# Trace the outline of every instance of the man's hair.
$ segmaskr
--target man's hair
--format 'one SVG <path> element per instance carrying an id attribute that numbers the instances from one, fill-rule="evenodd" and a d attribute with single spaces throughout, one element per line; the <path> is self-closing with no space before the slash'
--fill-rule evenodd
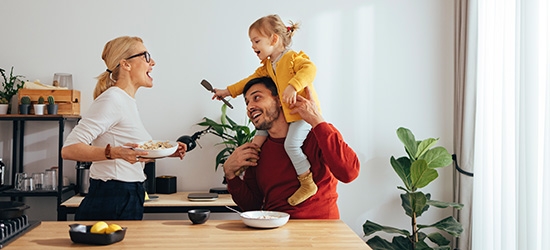
<path id="1" fill-rule="evenodd" d="M 276 85 L 273 80 L 269 77 L 262 77 L 258 78 L 255 78 L 251 80 L 247 83 L 246 84 L 243 90 L 243 97 L 251 87 L 256 84 L 263 84 L 266 88 L 270 90 L 272 94 L 272 96 L 277 96 L 278 94 L 277 88 Z"/>

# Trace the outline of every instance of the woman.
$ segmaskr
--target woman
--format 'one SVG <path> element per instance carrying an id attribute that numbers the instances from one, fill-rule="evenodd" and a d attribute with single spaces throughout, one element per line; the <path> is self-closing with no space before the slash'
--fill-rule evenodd
<path id="1" fill-rule="evenodd" d="M 102 56 L 107 68 L 99 77 L 93 94 L 94 100 L 87 112 L 68 136 L 61 153 L 64 159 L 87 162 L 93 162 L 90 171 L 90 187 L 87 195 L 81 203 L 75 215 L 75 220 L 141 220 L 143 216 L 143 206 L 145 195 L 143 184 L 146 177 L 143 171 L 144 164 L 150 160 L 139 157 L 148 153 L 135 151 L 131 148 L 137 147 L 137 142 L 147 141 L 152 139 L 142 124 L 135 99 L 135 94 L 140 87 L 153 87 L 152 79 L 149 74 L 155 64 L 149 53 L 145 47 L 141 38 L 124 36 L 113 39 L 105 45 Z M 184 157 L 186 146 L 182 143 L 178 143 L 178 150 L 170 157 Z"/>

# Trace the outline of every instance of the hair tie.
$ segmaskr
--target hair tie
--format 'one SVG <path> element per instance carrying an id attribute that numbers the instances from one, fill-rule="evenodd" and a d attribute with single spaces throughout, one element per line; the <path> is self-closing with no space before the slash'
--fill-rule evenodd
<path id="1" fill-rule="evenodd" d="M 105 70 L 109 73 L 112 73 L 112 71 L 108 69 Z"/>
<path id="2" fill-rule="evenodd" d="M 288 26 L 287 29 L 288 32 L 292 31 L 292 27 Z"/>

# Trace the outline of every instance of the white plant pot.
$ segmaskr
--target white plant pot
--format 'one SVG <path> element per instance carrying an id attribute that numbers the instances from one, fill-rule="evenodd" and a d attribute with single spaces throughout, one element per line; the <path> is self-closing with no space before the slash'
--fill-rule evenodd
<path id="1" fill-rule="evenodd" d="M 5 114 L 7 114 L 8 109 L 9 105 L 10 104 L 0 104 L 0 115 Z"/>
<path id="2" fill-rule="evenodd" d="M 34 104 L 33 107 L 34 107 L 34 111 L 35 115 L 44 115 L 45 104 Z"/>

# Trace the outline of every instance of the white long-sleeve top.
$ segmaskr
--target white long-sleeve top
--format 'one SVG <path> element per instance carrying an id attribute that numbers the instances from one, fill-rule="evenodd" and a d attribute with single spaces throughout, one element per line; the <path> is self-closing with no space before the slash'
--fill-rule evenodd
<path id="1" fill-rule="evenodd" d="M 152 138 L 143 125 L 137 107 L 136 100 L 130 96 L 124 91 L 117 87 L 110 87 L 93 101 L 88 112 L 84 114 L 78 124 L 67 137 L 64 146 L 80 143 L 90 144 L 93 146 L 105 147 L 109 143 L 112 147 L 121 146 L 127 143 L 136 143 L 151 140 Z M 122 159 L 116 159 L 112 160 L 108 160 L 93 162 L 90 169 L 90 177 L 94 179 L 109 180 L 116 180 L 128 182 L 144 181 L 146 178 L 143 171 L 144 163 L 139 162 L 132 164 Z"/>

